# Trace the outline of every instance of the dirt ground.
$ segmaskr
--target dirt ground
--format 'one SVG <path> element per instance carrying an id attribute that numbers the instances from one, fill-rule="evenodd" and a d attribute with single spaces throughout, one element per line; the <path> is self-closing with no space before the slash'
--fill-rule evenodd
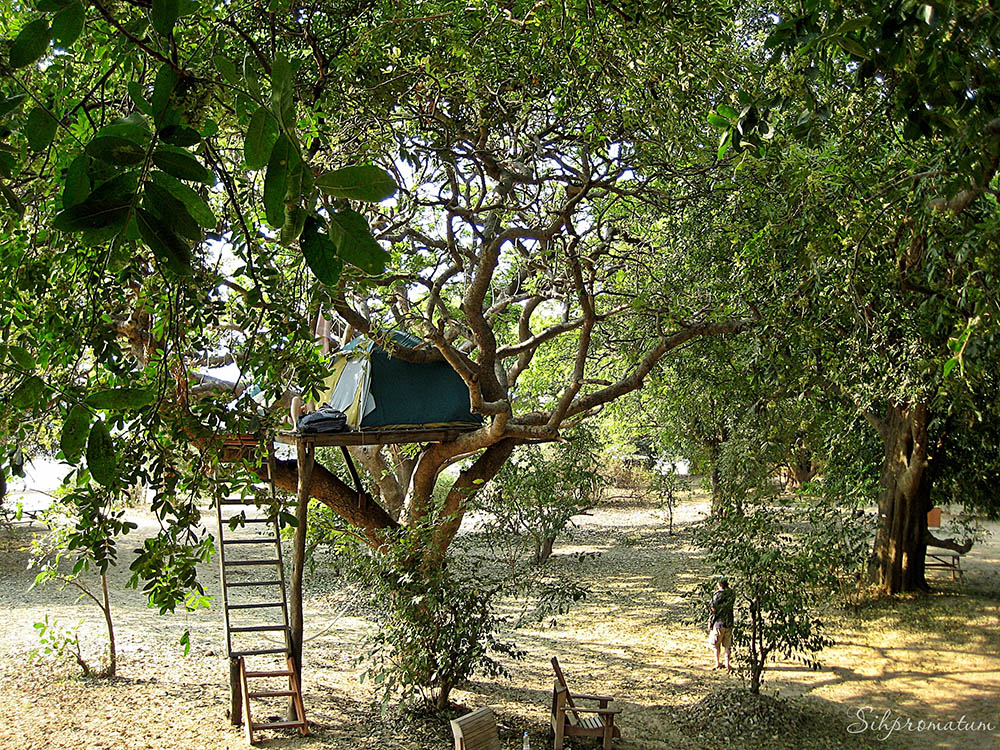
<path id="1" fill-rule="evenodd" d="M 582 518 L 568 540 L 557 545 L 551 566 L 575 566 L 574 552 L 600 552 L 582 566 L 592 594 L 555 625 L 519 631 L 514 638 L 529 655 L 508 665 L 513 678 L 495 681 L 474 680 L 452 698 L 468 708 L 491 704 L 499 714 L 504 747 L 520 748 L 521 731 L 529 730 L 533 748 L 548 747 L 548 708 L 553 677 L 548 659 L 557 655 L 575 691 L 616 695 L 622 708 L 620 749 L 844 747 L 1000 749 L 1000 543 L 999 529 L 964 558 L 965 583 L 954 583 L 938 573 L 933 595 L 873 602 L 850 611 L 832 608 L 825 618 L 836 644 L 822 654 L 823 669 L 814 673 L 795 661 L 779 662 L 767 673 L 766 692 L 786 703 L 768 702 L 775 714 L 728 712 L 726 701 L 740 700 L 740 678 L 713 671 L 703 631 L 683 623 L 688 609 L 683 593 L 705 574 L 689 528 L 706 513 L 705 498 L 694 493 L 676 511 L 674 535 L 668 534 L 661 510 L 639 502 L 619 499 Z M 29 652 L 39 644 L 35 624 L 46 616 L 78 629 L 86 653 L 95 657 L 103 642 L 99 612 L 91 604 L 53 586 L 27 591 L 32 581 L 25 547 L 36 526 L 0 532 L 0 748 L 16 750 L 59 748 L 140 748 L 185 750 L 246 747 L 242 733 L 226 721 L 228 673 L 220 609 L 162 616 L 147 607 L 142 593 L 124 588 L 131 551 L 154 527 L 149 516 L 133 512 L 141 527 L 127 539 L 112 580 L 120 656 L 117 680 L 81 680 L 73 665 L 27 663 Z M 453 745 L 447 725 L 378 711 L 355 663 L 362 635 L 369 626 L 320 566 L 307 577 L 304 691 L 312 737 L 275 737 L 266 747 L 446 749 Z M 202 579 L 209 593 L 218 594 L 218 574 L 215 562 L 205 566 Z M 185 629 L 190 630 L 192 650 L 186 657 L 177 641 Z M 577 742 L 574 747 L 597 747 L 593 742 Z"/>

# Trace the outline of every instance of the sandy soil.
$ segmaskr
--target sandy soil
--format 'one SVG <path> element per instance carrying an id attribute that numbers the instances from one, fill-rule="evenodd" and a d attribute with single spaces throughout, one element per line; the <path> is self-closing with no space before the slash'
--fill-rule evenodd
<path id="1" fill-rule="evenodd" d="M 703 632 L 683 623 L 688 608 L 683 593 L 703 576 L 701 558 L 691 544 L 690 526 L 705 513 L 704 498 L 693 496 L 680 504 L 671 536 L 658 509 L 628 500 L 613 502 L 581 520 L 569 539 L 558 545 L 551 566 L 579 566 L 572 553 L 600 552 L 582 566 L 592 594 L 554 626 L 519 631 L 514 638 L 529 656 L 509 665 L 513 678 L 494 682 L 473 681 L 453 697 L 468 708 L 489 704 L 498 710 L 504 747 L 520 747 L 520 732 L 530 730 L 533 748 L 546 747 L 552 678 L 549 659 L 556 654 L 576 691 L 609 693 L 621 699 L 622 750 L 719 747 L 719 737 L 696 727 L 706 696 L 725 697 L 740 679 L 711 670 Z M 826 618 L 836 645 L 823 653 L 823 670 L 814 673 L 795 662 L 780 662 L 768 673 L 767 690 L 788 698 L 788 722 L 744 728 L 726 744 L 736 747 L 863 747 L 997 749 L 1000 744 L 1000 533 L 967 555 L 964 585 L 939 577 L 935 595 L 870 603 L 852 611 L 832 610 Z M 46 617 L 76 626 L 86 653 L 95 658 L 103 642 L 99 614 L 94 606 L 52 586 L 31 591 L 25 547 L 36 526 L 0 532 L 0 635 L 0 748 L 22 750 L 50 748 L 244 748 L 243 735 L 226 720 L 228 670 L 219 609 L 162 616 L 147 608 L 141 592 L 124 588 L 131 548 L 154 529 L 150 517 L 134 513 L 141 526 L 122 547 L 122 561 L 112 575 L 120 654 L 119 679 L 80 680 L 70 665 L 27 663 L 29 651 L 39 643 L 33 624 Z M 378 711 L 355 663 L 367 622 L 346 604 L 321 565 L 307 579 L 304 697 L 314 732 L 310 738 L 279 737 L 266 744 L 276 748 L 446 748 L 452 745 L 448 726 Z M 963 715 L 966 722 L 992 722 L 994 730 L 891 730 L 894 721 L 957 722 Z M 203 580 L 210 593 L 218 593 L 217 566 L 205 565 Z M 186 628 L 191 632 L 191 654 L 185 657 L 177 641 Z"/>

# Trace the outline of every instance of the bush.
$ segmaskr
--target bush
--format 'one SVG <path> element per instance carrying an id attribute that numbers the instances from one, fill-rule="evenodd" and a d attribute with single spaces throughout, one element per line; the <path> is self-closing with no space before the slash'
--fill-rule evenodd
<path id="1" fill-rule="evenodd" d="M 727 577 L 736 595 L 735 618 L 733 633 L 733 656 L 742 673 L 749 679 L 750 691 L 758 695 L 768 662 L 777 655 L 799 659 L 812 668 L 818 668 L 817 654 L 831 642 L 821 635 L 822 623 L 814 613 L 821 593 L 830 583 L 828 567 L 822 555 L 822 545 L 813 544 L 808 534 L 793 537 L 774 509 L 755 505 L 744 514 L 730 514 L 709 520 L 697 535 L 698 543 L 705 548 L 714 578 L 695 589 L 697 611 L 707 620 L 707 607 L 715 582 L 720 577 Z"/>
<path id="2" fill-rule="evenodd" d="M 543 564 L 551 555 L 554 542 L 575 516 L 583 514 L 595 504 L 604 482 L 598 470 L 597 443 L 594 434 L 581 428 L 569 433 L 569 443 L 523 447 L 500 471 L 492 481 L 475 500 L 476 506 L 490 514 L 492 520 L 487 523 L 487 532 L 511 538 L 528 537 L 533 547 L 533 559 L 536 564 Z"/>
<path id="3" fill-rule="evenodd" d="M 502 585 L 485 586 L 474 570 L 460 573 L 447 564 L 430 566 L 425 564 L 420 553 L 427 548 L 421 541 L 421 535 L 431 531 L 426 529 L 408 529 L 400 532 L 380 551 L 372 552 L 360 546 L 355 546 L 349 575 L 365 584 L 359 587 L 372 606 L 375 628 L 367 638 L 361 659 L 367 667 L 362 677 L 375 684 L 384 706 L 397 694 L 406 699 L 418 698 L 424 708 L 435 711 L 446 709 L 451 690 L 476 673 L 492 679 L 507 674 L 495 657 L 499 655 L 518 658 L 522 655 L 513 644 L 498 636 L 507 619 L 495 615 L 493 606 L 501 592 Z"/>

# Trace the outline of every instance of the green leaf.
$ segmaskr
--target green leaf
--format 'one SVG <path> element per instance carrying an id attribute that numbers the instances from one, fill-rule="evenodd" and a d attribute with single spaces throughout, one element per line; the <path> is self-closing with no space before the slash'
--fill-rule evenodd
<path id="1" fill-rule="evenodd" d="M 271 113 L 265 107 L 260 107 L 253 115 L 249 124 L 244 145 L 244 158 L 249 169 L 260 169 L 267 164 L 278 135 L 278 124 Z"/>
<path id="2" fill-rule="evenodd" d="M 717 153 L 717 159 L 719 160 L 723 159 L 728 150 L 732 144 L 732 136 L 731 132 L 725 132 L 721 136 Z"/>
<path id="3" fill-rule="evenodd" d="M 143 207 L 168 225 L 182 237 L 195 242 L 201 241 L 202 237 L 201 228 L 190 215 L 183 201 L 176 198 L 166 189 L 151 182 L 146 182 L 143 189 Z"/>
<path id="4" fill-rule="evenodd" d="M 360 165 L 342 168 L 318 177 L 315 183 L 317 188 L 335 197 L 372 202 L 378 202 L 393 196 L 396 192 L 397 186 L 392 176 L 381 168 L 371 165 Z"/>
<path id="5" fill-rule="evenodd" d="M 306 220 L 300 241 L 300 246 L 307 265 L 316 277 L 325 284 L 332 287 L 336 287 L 342 271 L 343 262 L 337 255 L 337 249 L 328 235 L 319 231 L 321 224 L 317 217 L 310 217 Z"/>
<path id="6" fill-rule="evenodd" d="M 19 107 L 22 101 L 26 98 L 26 94 L 18 94 L 1 100 L 0 101 L 0 118 L 2 118 Z"/>
<path id="7" fill-rule="evenodd" d="M 84 27 L 85 17 L 85 7 L 79 2 L 72 2 L 54 16 L 52 20 L 51 32 L 56 45 L 64 49 L 70 47 L 80 35 Z"/>
<path id="8" fill-rule="evenodd" d="M 92 393 L 86 397 L 85 402 L 94 409 L 111 410 L 138 410 L 156 401 L 156 393 L 145 389 L 137 388 L 117 388 Z"/>
<path id="9" fill-rule="evenodd" d="M 143 113 L 151 117 L 153 116 L 153 108 L 151 102 L 146 98 L 144 89 L 137 81 L 130 81 L 127 85 L 127 90 L 130 98 L 135 106 Z"/>
<path id="10" fill-rule="evenodd" d="M 58 125 L 56 118 L 43 107 L 37 106 L 30 111 L 26 120 L 25 129 L 29 147 L 36 152 L 44 150 L 50 145 L 55 135 Z"/>
<path id="11" fill-rule="evenodd" d="M 272 148 L 265 175 L 263 197 L 266 219 L 271 226 L 279 228 L 285 223 L 285 199 L 289 184 L 289 172 L 300 165 L 301 159 L 293 144 L 285 134 L 280 134 Z"/>
<path id="12" fill-rule="evenodd" d="M 852 55 L 867 60 L 869 56 L 868 50 L 859 42 L 852 38 L 844 36 L 839 36 L 834 38 L 835 42 L 843 49 Z"/>
<path id="13" fill-rule="evenodd" d="M 178 276 L 188 276 L 192 274 L 191 261 L 192 257 L 190 247 L 164 222 L 144 209 L 136 209 L 136 223 L 143 242 L 149 247 L 160 262 L 172 273 Z"/>
<path id="14" fill-rule="evenodd" d="M 151 100 L 154 122 L 159 126 L 165 123 L 167 113 L 170 109 L 170 98 L 178 82 L 178 75 L 174 69 L 166 63 L 160 67 L 155 80 Z"/>
<path id="15" fill-rule="evenodd" d="M 234 63 L 227 58 L 221 55 L 217 55 L 211 59 L 215 66 L 226 82 L 233 86 L 238 86 L 241 81 L 241 77 L 238 72 Z"/>
<path id="16" fill-rule="evenodd" d="M 945 362 L 944 367 L 943 374 L 944 378 L 947 378 L 951 372 L 958 363 L 958 357 L 953 357 Z"/>
<path id="17" fill-rule="evenodd" d="M 272 84 L 271 104 L 273 113 L 286 132 L 291 132 L 294 125 L 293 80 L 296 68 L 283 54 L 279 53 L 273 61 L 271 74 Z"/>
<path id="18" fill-rule="evenodd" d="M 732 124 L 729 120 L 715 113 L 708 113 L 707 120 L 711 126 L 719 130 L 728 130 Z"/>
<path id="19" fill-rule="evenodd" d="M 843 22 L 837 30 L 836 33 L 840 35 L 852 33 L 866 28 L 870 26 L 873 20 L 871 16 L 867 15 L 862 16 Z"/>
<path id="20" fill-rule="evenodd" d="M 279 235 L 279 243 L 285 246 L 291 246 L 294 241 L 299 238 L 304 228 L 307 213 L 300 205 L 286 203 L 286 216 L 285 221 L 280 230 Z"/>
<path id="21" fill-rule="evenodd" d="M 42 17 L 25 25 L 18 34 L 10 48 L 9 63 L 12 68 L 21 68 L 33 63 L 44 55 L 48 49 L 50 38 L 50 28 L 47 20 Z"/>
<path id="22" fill-rule="evenodd" d="M 60 437 L 60 447 L 65 458 L 71 463 L 75 464 L 81 457 L 86 446 L 92 416 L 90 410 L 78 403 L 70 409 L 64 422 Z"/>
<path id="23" fill-rule="evenodd" d="M 102 420 L 97 420 L 91 427 L 87 443 L 86 452 L 87 465 L 94 480 L 106 487 L 112 486 L 117 479 L 118 471 L 114 445 L 107 426 Z"/>
<path id="24" fill-rule="evenodd" d="M 382 273 L 389 258 L 389 254 L 372 236 L 367 220 L 360 213 L 350 210 L 331 213 L 329 224 L 330 228 L 330 236 L 337 248 L 338 254 L 344 261 L 370 274 L 375 275 Z"/>
<path id="25" fill-rule="evenodd" d="M 16 409 L 25 410 L 37 407 L 45 391 L 45 385 L 41 378 L 36 375 L 32 375 L 24 380 L 14 391 L 10 397 L 10 404 Z"/>
<path id="26" fill-rule="evenodd" d="M 154 171 L 149 175 L 153 182 L 168 191 L 184 204 L 192 218 L 202 227 L 208 229 L 214 228 L 217 224 L 217 220 L 207 203 L 194 189 L 182 183 L 164 172 Z"/>
<path id="27" fill-rule="evenodd" d="M 17 161 L 14 155 L 5 151 L 0 151 L 0 176 L 11 178 L 13 175 Z"/>
<path id="28" fill-rule="evenodd" d="M 82 202 L 90 195 L 91 185 L 88 173 L 88 166 L 91 159 L 85 154 L 80 154 L 71 163 L 65 174 L 62 196 L 63 208 L 69 208 Z"/>
<path id="29" fill-rule="evenodd" d="M 201 142 L 201 136 L 197 131 L 190 127 L 183 125 L 166 125 L 159 133 L 162 140 L 169 145 L 184 147 L 192 146 Z"/>
<path id="30" fill-rule="evenodd" d="M 123 200 L 104 200 L 88 197 L 86 200 L 63 209 L 55 216 L 52 226 L 60 231 L 75 232 L 112 227 L 123 227 L 127 218 L 131 205 L 131 201 Z"/>
<path id="31" fill-rule="evenodd" d="M 36 369 L 36 359 L 24 348 L 17 345 L 11 345 L 8 349 L 8 354 L 13 361 L 24 371 L 32 371 Z"/>
<path id="32" fill-rule="evenodd" d="M 132 202 L 138 187 L 138 172 L 130 171 L 118 175 L 102 183 L 95 188 L 90 197 L 96 200 L 109 201 Z"/>
<path id="33" fill-rule="evenodd" d="M 141 163 L 145 157 L 145 150 L 141 145 L 127 138 L 114 135 L 102 135 L 96 137 L 89 142 L 85 149 L 87 154 L 94 158 L 111 164 L 127 166 Z"/>
<path id="34" fill-rule="evenodd" d="M 148 122 L 142 114 L 135 112 L 126 117 L 115 119 L 97 131 L 96 136 L 110 136 L 123 138 L 143 146 L 148 145 L 151 138 L 151 131 Z"/>
<path id="35" fill-rule="evenodd" d="M 170 148 L 160 148 L 153 152 L 152 159 L 155 165 L 165 172 L 177 178 L 213 185 L 216 183 L 215 174 L 205 167 L 191 154 L 183 150 Z"/>
<path id="36" fill-rule="evenodd" d="M 40 12 L 50 13 L 54 13 L 58 12 L 67 6 L 73 0 L 38 0 L 34 4 L 35 8 Z"/>
<path id="37" fill-rule="evenodd" d="M 718 114 L 725 118 L 732 120 L 738 117 L 739 113 L 737 110 L 730 106 L 726 105 L 720 105 L 716 108 L 718 113 Z"/>
<path id="38" fill-rule="evenodd" d="M 174 24 L 180 15 L 180 5 L 179 0 L 152 0 L 150 18 L 152 27 L 162 36 L 169 36 L 173 29 Z"/>
<path id="39" fill-rule="evenodd" d="M 16 194 L 5 184 L 0 184 L 0 194 L 2 194 L 9 208 L 19 219 L 23 218 L 25 211 L 25 207 Z"/>

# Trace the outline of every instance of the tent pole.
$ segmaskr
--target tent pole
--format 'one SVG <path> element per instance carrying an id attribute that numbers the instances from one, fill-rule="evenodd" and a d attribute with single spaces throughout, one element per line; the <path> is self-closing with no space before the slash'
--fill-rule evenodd
<path id="1" fill-rule="evenodd" d="M 289 596 L 291 653 L 300 685 L 302 680 L 302 659 L 304 626 L 302 596 L 302 586 L 305 556 L 307 513 L 313 471 L 315 463 L 315 448 L 310 442 L 299 437 L 296 441 L 297 453 L 297 495 L 296 518 L 297 524 L 295 528 Z M 294 717 L 295 705 L 289 705 L 290 716 Z"/>

